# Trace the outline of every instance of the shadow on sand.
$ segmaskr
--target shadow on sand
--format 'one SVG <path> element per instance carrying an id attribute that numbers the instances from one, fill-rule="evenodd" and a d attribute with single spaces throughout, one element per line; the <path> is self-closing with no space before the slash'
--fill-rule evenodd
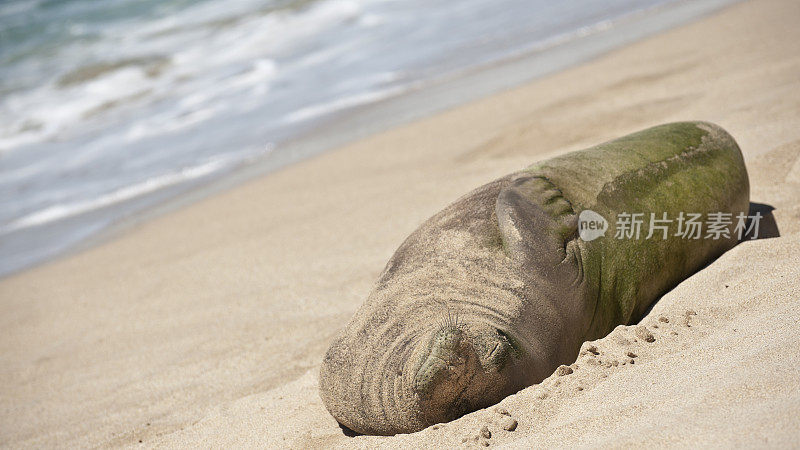
<path id="1" fill-rule="evenodd" d="M 780 237 L 779 228 L 772 212 L 776 209 L 773 206 L 766 204 L 751 202 L 750 204 L 749 215 L 754 216 L 758 213 L 761 217 L 758 227 L 753 227 L 752 231 L 744 236 L 742 241 L 756 239 L 763 239 Z M 748 223 L 747 226 L 747 230 L 750 230 L 752 224 Z"/>

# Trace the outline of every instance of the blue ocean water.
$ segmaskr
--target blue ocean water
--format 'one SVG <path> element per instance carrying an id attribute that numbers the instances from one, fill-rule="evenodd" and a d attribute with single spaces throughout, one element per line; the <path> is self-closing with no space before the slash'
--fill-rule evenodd
<path id="1" fill-rule="evenodd" d="M 180 187 L 192 187 L 281 152 L 287 142 L 347 110 L 397 96 L 440 78 L 530 52 L 539 51 L 613 27 L 617 20 L 664 6 L 675 0 L 577 0 L 566 2 L 541 0 L 61 0 L 5 0 L 0 3 L 0 276 L 49 258 L 125 216 L 147 208 L 178 192 Z"/>

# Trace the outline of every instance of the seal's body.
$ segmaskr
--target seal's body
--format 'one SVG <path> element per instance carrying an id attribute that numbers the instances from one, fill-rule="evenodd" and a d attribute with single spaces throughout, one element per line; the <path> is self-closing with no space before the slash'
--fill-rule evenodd
<path id="1" fill-rule="evenodd" d="M 714 124 L 687 121 L 655 127 L 600 145 L 543 162 L 480 187 L 429 219 L 400 246 L 385 268 L 371 294 L 327 352 L 320 373 L 320 393 L 327 408 L 341 424 L 364 434 L 391 434 L 416 431 L 498 402 L 504 397 L 549 376 L 558 365 L 573 362 L 583 341 L 602 337 L 618 325 L 636 320 L 664 293 L 736 244 L 736 233 L 712 238 L 676 235 L 680 215 L 722 213 L 735 217 L 748 211 L 749 183 L 741 152 L 732 137 Z M 578 237 L 578 215 L 587 209 L 608 220 L 607 234 L 589 242 Z M 641 235 L 616 238 L 619 213 L 643 213 Z M 674 220 L 666 236 L 661 230 L 647 238 L 651 215 Z"/>

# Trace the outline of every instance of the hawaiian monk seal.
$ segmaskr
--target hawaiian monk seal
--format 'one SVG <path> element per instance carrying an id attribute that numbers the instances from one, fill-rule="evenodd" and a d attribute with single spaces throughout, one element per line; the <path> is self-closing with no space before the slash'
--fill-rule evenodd
<path id="1" fill-rule="evenodd" d="M 545 379 L 560 365 L 573 362 L 582 343 L 605 335 L 618 325 L 636 321 L 657 298 L 737 243 L 735 233 L 716 239 L 685 239 L 671 233 L 665 238 L 614 239 L 615 219 L 619 213 L 644 213 L 646 227 L 651 213 L 675 218 L 681 213 L 713 213 L 748 214 L 749 182 L 742 155 L 734 139 L 718 126 L 702 122 L 685 122 L 658 126 L 580 151 L 544 161 L 480 187 L 433 216 L 406 239 L 387 264 L 370 295 L 327 352 L 320 371 L 320 393 L 327 408 L 340 423 L 360 433 L 385 435 L 416 431 L 490 405 L 523 388 Z M 578 215 L 585 210 L 595 211 L 608 220 L 609 234 L 587 242 L 577 232 Z"/>

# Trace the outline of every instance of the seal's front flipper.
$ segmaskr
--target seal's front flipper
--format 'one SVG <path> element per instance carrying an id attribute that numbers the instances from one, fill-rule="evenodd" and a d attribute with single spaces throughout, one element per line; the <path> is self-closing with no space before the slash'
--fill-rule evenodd
<path id="1" fill-rule="evenodd" d="M 536 172 L 524 171 L 513 176 L 500 192 L 496 201 L 496 214 L 505 252 L 528 285 L 525 317 L 533 317 L 535 333 L 525 339 L 529 344 L 542 341 L 535 336 L 559 335 L 558 339 L 532 359 L 536 363 L 531 365 L 531 379 L 540 380 L 550 374 L 553 368 L 576 356 L 575 351 L 583 340 L 586 328 L 590 322 L 595 306 L 584 262 L 584 244 L 578 238 L 578 216 L 572 203 L 550 179 Z"/>
<path id="2" fill-rule="evenodd" d="M 496 203 L 496 214 L 503 245 L 509 257 L 522 263 L 530 262 L 531 258 L 557 265 L 567 258 L 567 243 L 577 236 L 577 215 L 571 203 L 565 198 L 560 190 L 547 178 L 526 172 L 522 172 L 515 177 L 500 191 Z"/>

